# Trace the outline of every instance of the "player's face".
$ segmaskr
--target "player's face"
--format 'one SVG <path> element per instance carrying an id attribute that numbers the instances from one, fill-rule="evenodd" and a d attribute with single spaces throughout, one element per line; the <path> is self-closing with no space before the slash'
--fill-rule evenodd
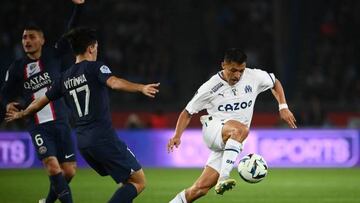
<path id="1" fill-rule="evenodd" d="M 246 63 L 245 62 L 241 64 L 234 62 L 224 62 L 226 61 L 222 62 L 223 73 L 226 80 L 228 81 L 229 85 L 235 85 L 240 79 L 246 67 Z"/>
<path id="2" fill-rule="evenodd" d="M 38 52 L 41 52 L 41 49 L 44 43 L 44 38 L 42 33 L 38 31 L 34 30 L 24 30 L 22 38 L 22 42 L 23 48 L 26 54 L 34 54 Z"/>

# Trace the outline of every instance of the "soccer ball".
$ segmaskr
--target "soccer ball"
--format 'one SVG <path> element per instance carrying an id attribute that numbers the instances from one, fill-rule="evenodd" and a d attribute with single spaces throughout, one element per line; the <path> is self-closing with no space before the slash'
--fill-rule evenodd
<path id="1" fill-rule="evenodd" d="M 249 183 L 257 183 L 264 179 L 266 176 L 268 171 L 268 167 L 266 162 L 263 157 L 257 154 L 250 154 L 245 156 L 239 161 L 238 168 L 238 172 L 241 178 L 245 181 Z"/>

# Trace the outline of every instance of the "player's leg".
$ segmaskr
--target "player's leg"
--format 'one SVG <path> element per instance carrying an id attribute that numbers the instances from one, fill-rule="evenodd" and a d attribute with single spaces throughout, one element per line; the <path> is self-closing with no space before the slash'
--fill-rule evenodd
<path id="1" fill-rule="evenodd" d="M 121 140 L 117 144 L 117 150 L 123 155 L 113 158 L 113 163 L 110 169 L 110 174 L 113 179 L 118 183 L 123 183 L 117 190 L 113 195 L 109 202 L 110 203 L 125 202 L 131 202 L 144 190 L 146 181 L 145 179 L 145 175 L 140 165 L 131 151 Z"/>
<path id="2" fill-rule="evenodd" d="M 201 197 L 205 195 L 217 182 L 219 175 L 219 173 L 221 166 L 223 151 L 211 151 L 205 167 L 202 173 L 192 186 L 176 195 L 175 198 L 169 203 L 175 203 L 192 202 Z M 220 142 L 222 142 L 221 139 Z M 221 143 L 216 143 L 219 144 Z"/>
<path id="3" fill-rule="evenodd" d="M 115 140 L 112 142 L 88 148 L 84 154 L 85 150 L 82 150 L 82 154 L 92 167 L 101 175 L 110 175 L 116 183 L 118 183 L 120 186 L 115 192 L 108 203 L 128 202 L 132 202 L 133 199 L 144 190 L 145 186 L 145 176 L 140 164 L 139 164 L 134 155 L 126 145 L 126 144 L 117 138 L 116 134 L 114 134 Z"/>
<path id="4" fill-rule="evenodd" d="M 71 129 L 69 125 L 65 123 L 58 123 L 56 124 L 58 132 L 57 134 L 58 138 L 57 145 L 57 156 L 61 166 L 63 173 L 64 176 L 68 183 L 69 183 L 74 176 L 75 176 L 76 170 L 76 155 L 75 148 L 71 134 Z"/>
<path id="5" fill-rule="evenodd" d="M 146 180 L 145 179 L 145 175 L 142 169 L 140 169 L 132 174 L 127 181 L 122 184 L 120 184 L 120 186 L 117 190 L 113 195 L 109 202 L 110 203 L 119 203 L 117 202 L 131 203 L 145 188 L 145 184 Z"/>
<path id="6" fill-rule="evenodd" d="M 219 176 L 219 173 L 214 169 L 212 167 L 206 166 L 203 171 L 199 178 L 194 182 L 192 186 L 182 191 L 175 196 L 170 202 L 171 203 L 190 203 L 194 201 L 207 194 L 210 189 L 216 184 Z"/>
<path id="7" fill-rule="evenodd" d="M 249 130 L 247 126 L 237 121 L 229 120 L 224 125 L 222 129 L 222 137 L 225 144 L 224 152 L 223 156 L 222 161 L 218 183 L 215 188 L 215 191 L 219 194 L 223 194 L 224 191 L 228 190 L 229 186 L 231 188 L 234 183 L 235 185 L 235 180 L 230 179 L 230 173 L 237 158 L 243 148 L 242 143 L 248 136 Z"/>
<path id="8" fill-rule="evenodd" d="M 63 174 L 68 183 L 70 183 L 73 177 L 75 176 L 76 172 L 77 165 L 75 161 L 71 161 L 73 162 L 65 162 L 60 164 L 61 168 L 63 172 Z"/>
<path id="9" fill-rule="evenodd" d="M 70 189 L 66 180 L 63 175 L 62 170 L 57 157 L 58 152 L 57 135 L 56 136 L 57 131 L 55 126 L 51 124 L 38 126 L 30 132 L 34 146 L 38 154 L 39 159 L 41 160 L 46 170 L 49 177 L 50 183 L 49 192 L 48 197 L 46 201 L 48 203 L 55 202 L 58 197 L 61 202 L 72 202 L 72 198 Z"/>
<path id="10" fill-rule="evenodd" d="M 44 166 L 48 174 L 50 181 L 51 184 L 49 193 L 51 197 L 52 198 L 47 198 L 46 203 L 52 202 L 57 201 L 53 199 L 55 194 L 57 199 L 58 199 L 63 203 L 72 203 L 72 198 L 71 191 L 65 178 L 62 172 L 62 170 L 58 161 L 56 157 L 54 156 L 49 156 L 51 157 L 47 157 L 42 160 Z"/>

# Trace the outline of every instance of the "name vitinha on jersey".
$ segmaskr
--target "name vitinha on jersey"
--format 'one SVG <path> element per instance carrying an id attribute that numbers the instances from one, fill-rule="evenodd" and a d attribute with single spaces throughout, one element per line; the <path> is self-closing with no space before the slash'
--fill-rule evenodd
<path id="1" fill-rule="evenodd" d="M 84 74 L 81 75 L 77 77 L 69 78 L 65 81 L 64 80 L 64 84 L 66 88 L 67 89 L 71 88 L 76 87 L 86 82 L 87 82 L 87 80 Z"/>
<path id="2" fill-rule="evenodd" d="M 26 81 L 24 83 L 24 88 L 26 89 L 37 90 L 43 87 L 52 83 L 51 79 L 48 73 L 49 72 L 45 72 L 41 74 L 30 78 Z"/>

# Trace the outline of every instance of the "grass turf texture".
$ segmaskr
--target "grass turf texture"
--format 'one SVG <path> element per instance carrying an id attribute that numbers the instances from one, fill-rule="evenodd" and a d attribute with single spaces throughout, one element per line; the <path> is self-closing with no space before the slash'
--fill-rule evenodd
<path id="1" fill-rule="evenodd" d="M 267 177 L 261 182 L 257 184 L 250 184 L 243 181 L 234 170 L 231 176 L 237 180 L 237 186 L 231 191 L 227 192 L 222 196 L 216 195 L 213 189 L 209 191 L 208 195 L 197 201 L 201 203 L 229 203 L 233 202 L 256 203 L 288 203 L 328 203 L 339 202 L 343 203 L 360 202 L 360 168 L 354 168 L 352 169 L 271 169 Z M 45 196 L 48 190 L 48 180 L 43 169 L 28 169 L 24 170 L 0 170 L 0 203 L 18 203 L 37 202 L 38 199 Z M 147 177 L 147 189 L 133 202 L 138 203 L 164 203 L 169 201 L 173 196 L 186 187 L 190 186 L 193 182 L 201 173 L 201 169 L 145 169 L 145 173 Z M 96 203 L 107 202 L 117 187 L 110 177 L 100 177 L 93 171 L 89 169 L 79 169 L 71 184 L 74 202 L 79 203 Z"/>

